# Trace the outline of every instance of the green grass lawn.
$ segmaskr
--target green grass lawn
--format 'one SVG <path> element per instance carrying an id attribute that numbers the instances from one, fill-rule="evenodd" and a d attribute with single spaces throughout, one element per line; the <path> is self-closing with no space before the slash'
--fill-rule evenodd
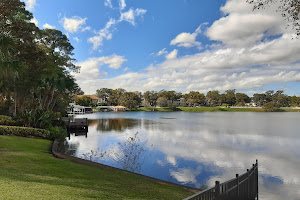
<path id="1" fill-rule="evenodd" d="M 0 199 L 61 199 L 65 200 L 70 199 L 146 199 L 181 199 L 193 194 L 181 188 L 164 184 L 160 184 L 156 182 L 143 177 L 124 172 L 112 171 L 107 171 L 97 168 L 74 163 L 70 161 L 55 158 L 50 152 L 51 141 L 45 140 L 11 136 L 0 136 Z"/>

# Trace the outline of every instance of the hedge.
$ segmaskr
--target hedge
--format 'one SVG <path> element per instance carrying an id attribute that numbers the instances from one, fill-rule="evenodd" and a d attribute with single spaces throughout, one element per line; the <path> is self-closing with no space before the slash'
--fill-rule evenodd
<path id="1" fill-rule="evenodd" d="M 0 124 L 0 135 L 11 135 L 27 137 L 35 137 L 40 138 L 51 139 L 51 136 L 50 131 L 42 129 L 32 128 L 25 127 L 7 126 L 1 126 Z"/>
<path id="2" fill-rule="evenodd" d="M 0 125 L 11 126 L 16 126 L 17 124 L 17 122 L 11 119 L 0 119 Z"/>
<path id="3" fill-rule="evenodd" d="M 0 115 L 0 120 L 12 120 L 12 117 L 4 115 Z"/>
<path id="4" fill-rule="evenodd" d="M 16 126 L 18 123 L 9 116 L 1 115 L 0 116 L 0 125 L 11 126 Z"/>

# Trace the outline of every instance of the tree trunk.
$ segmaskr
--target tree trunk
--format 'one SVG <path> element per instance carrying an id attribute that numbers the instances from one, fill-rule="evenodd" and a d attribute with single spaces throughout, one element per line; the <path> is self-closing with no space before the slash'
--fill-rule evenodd
<path id="1" fill-rule="evenodd" d="M 17 113 L 17 94 L 16 87 L 15 78 L 14 80 L 14 111 L 13 116 L 16 117 Z"/>

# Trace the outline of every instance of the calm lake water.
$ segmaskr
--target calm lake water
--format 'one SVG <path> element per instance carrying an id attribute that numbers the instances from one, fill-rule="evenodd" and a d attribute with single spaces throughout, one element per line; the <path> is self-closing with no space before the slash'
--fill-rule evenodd
<path id="1" fill-rule="evenodd" d="M 128 169 L 145 175 L 172 182 L 193 187 L 213 186 L 217 179 L 222 182 L 235 177 L 236 173 L 243 174 L 258 158 L 259 166 L 259 191 L 260 199 L 281 200 L 300 200 L 300 113 L 273 113 L 235 112 L 207 112 L 201 113 L 179 112 L 125 112 L 123 113 L 98 113 L 75 116 L 79 118 L 85 117 L 89 118 L 89 127 L 87 135 L 71 134 L 65 143 L 67 152 L 72 155 L 120 168 Z"/>

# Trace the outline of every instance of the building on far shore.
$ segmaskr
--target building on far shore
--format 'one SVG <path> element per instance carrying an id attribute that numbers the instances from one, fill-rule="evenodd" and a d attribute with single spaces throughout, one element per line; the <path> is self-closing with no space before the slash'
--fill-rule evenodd
<path id="1" fill-rule="evenodd" d="M 113 109 L 113 111 L 119 112 L 122 111 L 126 111 L 126 107 L 122 106 L 114 106 Z"/>
<path id="2" fill-rule="evenodd" d="M 111 111 L 120 112 L 126 111 L 126 107 L 122 106 L 97 106 L 96 109 L 97 112 L 107 112 Z"/>
<path id="3" fill-rule="evenodd" d="M 107 103 L 105 99 L 104 98 L 100 98 L 94 95 L 77 95 L 78 98 L 86 97 L 90 97 L 88 98 L 92 99 L 92 102 L 97 104 L 100 103 Z"/>
<path id="4" fill-rule="evenodd" d="M 245 103 L 245 106 L 252 107 L 257 107 L 258 105 L 256 103 L 252 102 L 248 103 Z"/>
<path id="5" fill-rule="evenodd" d="M 67 113 L 70 114 L 80 114 L 91 113 L 93 112 L 91 107 L 89 107 L 77 105 L 74 103 L 70 103 L 69 106 Z"/>

